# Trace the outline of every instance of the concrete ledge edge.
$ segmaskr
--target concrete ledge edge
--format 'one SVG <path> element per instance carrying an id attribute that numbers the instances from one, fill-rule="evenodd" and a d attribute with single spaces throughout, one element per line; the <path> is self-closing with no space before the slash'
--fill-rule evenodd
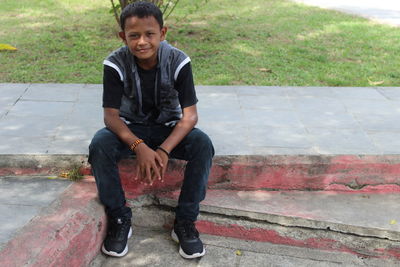
<path id="1" fill-rule="evenodd" d="M 87 266 L 95 257 L 99 252 L 106 230 L 106 217 L 103 208 L 97 199 L 97 193 L 94 181 L 89 179 L 80 182 L 71 184 L 62 194 L 59 198 L 26 225 L 6 244 L 0 252 L 0 265 L 12 267 L 27 266 L 61 266 L 70 267 Z"/>

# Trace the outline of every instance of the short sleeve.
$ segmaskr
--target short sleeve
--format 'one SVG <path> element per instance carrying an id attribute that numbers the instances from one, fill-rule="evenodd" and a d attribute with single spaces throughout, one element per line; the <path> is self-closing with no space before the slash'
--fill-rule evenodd
<path id="1" fill-rule="evenodd" d="M 193 78 L 192 70 L 190 62 L 189 62 L 181 69 L 178 75 L 175 85 L 175 89 L 178 91 L 180 104 L 182 109 L 193 105 L 197 103 L 198 101 L 195 90 Z"/>
<path id="2" fill-rule="evenodd" d="M 113 108 L 118 109 L 120 108 L 123 91 L 124 86 L 117 71 L 111 67 L 104 65 L 103 84 L 103 108 Z"/>

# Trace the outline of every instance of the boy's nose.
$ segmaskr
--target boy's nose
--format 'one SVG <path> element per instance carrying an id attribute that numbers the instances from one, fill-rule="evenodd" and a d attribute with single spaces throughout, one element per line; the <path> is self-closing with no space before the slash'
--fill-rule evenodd
<path id="1" fill-rule="evenodd" d="M 138 41 L 139 46 L 140 44 L 144 44 L 148 41 L 146 41 L 146 37 L 145 36 L 141 36 Z"/>

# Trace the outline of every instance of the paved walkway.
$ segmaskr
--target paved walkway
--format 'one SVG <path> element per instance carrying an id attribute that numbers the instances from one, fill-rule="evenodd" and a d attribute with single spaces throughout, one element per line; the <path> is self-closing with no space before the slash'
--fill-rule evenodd
<path id="1" fill-rule="evenodd" d="M 323 251 L 312 249 L 295 247 L 235 239 L 209 235 L 202 235 L 202 239 L 205 245 L 206 255 L 200 259 L 194 260 L 186 260 L 180 257 L 178 253 L 178 246 L 170 237 L 168 232 L 164 231 L 159 231 L 141 227 L 135 227 L 133 236 L 129 241 L 130 252 L 123 258 L 117 258 L 107 257 L 101 254 L 93 261 L 90 267 L 159 266 L 173 266 L 180 267 L 201 266 L 208 267 L 212 266 L 259 267 L 312 267 L 360 266 L 392 267 L 397 266 L 396 262 L 387 260 L 370 258 L 364 259 L 351 254 Z"/>
<path id="2" fill-rule="evenodd" d="M 199 118 L 199 127 L 209 134 L 215 145 L 217 155 L 256 155 L 297 154 L 314 155 L 341 154 L 399 154 L 400 147 L 400 88 L 388 88 L 292 87 L 213 86 L 197 86 Z M 94 133 L 103 126 L 101 102 L 102 85 L 66 84 L 0 84 L 0 154 L 88 154 L 87 147 Z"/>
<path id="3" fill-rule="evenodd" d="M 199 127 L 209 134 L 214 142 L 217 155 L 249 155 L 304 154 L 311 155 L 334 154 L 400 154 L 400 88 L 366 88 L 286 87 L 218 86 L 196 86 L 199 100 L 198 107 L 200 116 Z M 94 133 L 103 126 L 101 102 L 102 85 L 66 84 L 0 84 L 0 155 L 21 155 L 32 154 L 41 155 L 74 154 L 86 155 L 88 145 Z M 32 181 L 24 180 L 23 186 L 20 179 L 2 178 L 0 182 L 0 207 L 2 214 L 0 237 L 0 249 L 16 232 L 62 192 L 68 186 L 68 182 L 44 179 Z M 374 266 L 373 261 L 364 262 L 356 257 L 347 255 L 341 260 L 321 257 L 320 253 L 307 249 L 289 248 L 282 254 L 273 254 L 243 249 L 245 253 L 243 257 L 234 256 L 235 248 L 243 247 L 246 242 L 238 241 L 225 246 L 215 245 L 208 236 L 205 243 L 210 247 L 210 255 L 194 265 L 208 266 L 207 261 L 226 260 L 237 266 L 253 265 L 262 266 L 265 261 L 272 262 L 270 266 L 282 266 L 281 261 L 287 266 L 335 266 L 339 264 L 361 265 Z M 165 234 L 154 234 L 138 236 L 132 240 L 134 249 L 139 251 L 142 255 L 134 266 L 143 266 L 148 263 L 162 266 L 161 260 L 167 259 L 178 264 L 179 255 L 172 252 Z M 162 257 L 156 257 L 152 251 L 137 245 L 143 242 L 147 244 L 157 243 L 163 244 Z M 116 266 L 112 259 L 99 258 L 96 262 L 97 266 Z M 29 211 L 18 217 L 14 213 L 13 207 Z M 122 265 L 133 261 L 129 258 L 118 263 Z M 290 254 L 299 249 L 300 256 Z M 19 198 L 21 194 L 29 196 L 25 199 Z M 218 238 L 227 243 L 228 239 Z"/>
<path id="4" fill-rule="evenodd" d="M 42 210 L 47 208 L 67 187 L 71 182 L 67 180 L 55 179 L 51 179 L 47 177 L 0 177 L 0 214 L 3 214 L 0 218 L 0 249 L 14 236 L 16 232 L 41 212 Z"/>
<path id="5" fill-rule="evenodd" d="M 396 0 L 382 0 L 378 1 L 374 0 L 294 0 L 294 1 L 316 6 L 324 8 L 333 9 L 344 12 L 364 17 L 383 23 L 396 26 L 400 26 L 400 1 Z"/>

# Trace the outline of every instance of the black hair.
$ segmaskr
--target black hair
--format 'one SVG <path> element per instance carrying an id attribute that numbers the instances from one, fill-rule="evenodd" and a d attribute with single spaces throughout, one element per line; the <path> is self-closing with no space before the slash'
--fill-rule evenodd
<path id="1" fill-rule="evenodd" d="M 163 26 L 163 16 L 161 10 L 154 4 L 150 2 L 142 1 L 138 1 L 130 4 L 125 7 L 122 11 L 120 17 L 120 21 L 121 29 L 124 30 L 125 26 L 125 22 L 127 18 L 136 16 L 140 18 L 148 17 L 153 16 L 157 21 L 161 29 Z"/>

